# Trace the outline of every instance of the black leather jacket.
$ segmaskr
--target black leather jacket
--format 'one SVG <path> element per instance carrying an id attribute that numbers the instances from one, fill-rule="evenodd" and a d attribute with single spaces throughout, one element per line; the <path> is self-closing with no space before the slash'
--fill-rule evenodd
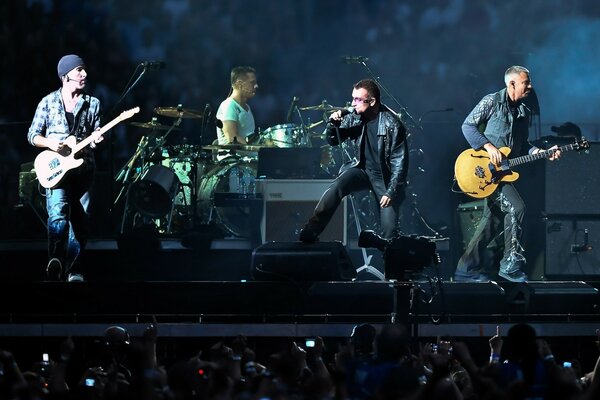
<path id="1" fill-rule="evenodd" d="M 394 199 L 401 188 L 406 185 L 408 169 L 409 154 L 405 127 L 396 114 L 382 104 L 380 108 L 380 115 L 378 130 L 378 151 L 382 175 L 387 189 L 386 196 Z M 360 144 L 362 139 L 364 123 L 358 114 L 352 113 L 343 117 L 338 130 L 334 124 L 329 123 L 325 132 L 328 143 L 332 145 L 337 145 L 349 138 L 355 148 L 354 154 L 360 155 Z M 347 168 L 359 165 L 361 159 L 355 159 Z"/>

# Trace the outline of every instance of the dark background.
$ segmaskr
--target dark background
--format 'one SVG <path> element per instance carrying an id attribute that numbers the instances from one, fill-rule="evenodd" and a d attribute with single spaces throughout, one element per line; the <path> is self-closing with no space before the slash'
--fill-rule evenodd
<path id="1" fill-rule="evenodd" d="M 229 92 L 229 70 L 238 64 L 256 67 L 260 87 L 257 96 L 250 101 L 258 127 L 264 129 L 284 122 L 293 96 L 299 97 L 298 107 L 316 106 L 324 100 L 335 106 L 344 106 L 350 99 L 352 84 L 361 78 L 377 76 L 393 97 L 384 94 L 383 102 L 402 114 L 410 129 L 411 161 L 411 195 L 406 206 L 410 217 L 403 222 L 407 232 L 432 233 L 419 219 L 415 222 L 413 206 L 417 207 L 427 224 L 446 237 L 456 234 L 456 206 L 471 199 L 451 191 L 455 157 L 468 146 L 460 131 L 461 122 L 483 95 L 502 88 L 504 69 L 513 64 L 528 66 L 540 105 L 540 118 L 530 132 L 532 140 L 551 135 L 550 127 L 570 120 L 578 125 L 586 137 L 594 142 L 600 136 L 597 113 L 600 95 L 600 56 L 595 41 L 600 33 L 600 4 L 593 1 L 491 1 L 443 0 L 421 1 L 374 0 L 318 1 L 223 0 L 217 1 L 166 0 L 98 1 L 30 1 L 8 0 L 0 5 L 2 57 L 0 61 L 0 199 L 2 239 L 44 235 L 40 220 L 15 206 L 19 204 L 18 181 L 21 164 L 33 161 L 38 151 L 26 142 L 26 133 L 39 99 L 60 86 L 55 67 L 62 54 L 77 53 L 86 61 L 89 77 L 88 91 L 102 100 L 106 122 L 130 107 L 140 106 L 142 111 L 130 121 L 120 124 L 97 152 L 99 164 L 94 211 L 98 235 L 110 235 L 119 222 L 119 213 L 111 209 L 116 190 L 111 178 L 132 155 L 145 130 L 128 123 L 150 121 L 155 107 L 216 108 Z M 181 131 L 170 134 L 169 144 L 209 144 L 216 137 L 213 122 L 184 118 Z M 525 194 L 540 195 L 544 167 L 524 168 L 518 186 Z M 160 60 L 166 63 L 165 69 L 147 71 L 122 102 L 116 103 L 141 61 Z M 368 56 L 367 66 L 342 63 L 342 56 Z M 322 118 L 322 112 L 303 111 L 303 120 L 315 122 Z M 540 203 L 528 208 L 528 218 L 537 220 Z M 171 125 L 173 119 L 157 116 L 160 122 Z M 300 123 L 297 113 L 292 121 Z"/>

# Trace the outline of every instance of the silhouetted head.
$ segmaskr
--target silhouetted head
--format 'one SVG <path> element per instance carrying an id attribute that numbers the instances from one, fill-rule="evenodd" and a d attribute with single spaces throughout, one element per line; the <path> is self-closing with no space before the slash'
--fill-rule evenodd
<path id="1" fill-rule="evenodd" d="M 376 328 L 372 325 L 367 323 L 363 323 L 355 326 L 352 331 L 350 338 L 350 342 L 354 345 L 355 351 L 362 354 L 369 354 L 373 352 L 374 346 L 374 341 L 377 333 Z"/>
<path id="2" fill-rule="evenodd" d="M 104 341 L 107 346 L 114 348 L 122 348 L 127 347 L 130 343 L 130 337 L 128 332 L 125 328 L 118 326 L 110 326 L 105 330 L 104 335 Z"/>
<path id="3" fill-rule="evenodd" d="M 383 360 L 393 362 L 397 362 L 402 358 L 409 355 L 410 335 L 408 329 L 403 324 L 389 324 L 384 326 L 379 334 L 375 337 L 375 346 L 376 356 L 379 360 Z"/>
<path id="4" fill-rule="evenodd" d="M 537 356 L 536 331 L 531 325 L 524 323 L 520 323 L 512 326 L 508 332 L 504 344 L 504 350 L 505 356 L 508 360 L 516 362 L 522 360 L 536 358 Z"/>

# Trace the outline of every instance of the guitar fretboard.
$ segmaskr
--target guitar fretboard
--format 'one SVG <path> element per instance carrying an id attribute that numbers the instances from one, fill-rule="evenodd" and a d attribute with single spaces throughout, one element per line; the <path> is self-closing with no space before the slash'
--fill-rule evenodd
<path id="1" fill-rule="evenodd" d="M 587 148 L 578 143 L 574 143 L 559 147 L 558 149 L 553 149 L 543 150 L 538 152 L 534 154 L 517 157 L 513 159 L 509 159 L 508 163 L 510 167 L 514 166 L 519 165 L 533 161 L 550 157 L 552 155 L 558 150 L 565 152 L 574 150 L 578 150 L 582 148 Z"/>

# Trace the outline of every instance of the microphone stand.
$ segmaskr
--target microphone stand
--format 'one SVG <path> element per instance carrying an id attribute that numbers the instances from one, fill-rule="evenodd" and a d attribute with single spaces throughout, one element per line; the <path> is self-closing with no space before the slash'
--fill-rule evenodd
<path id="1" fill-rule="evenodd" d="M 402 114 L 406 115 L 412 123 L 414 128 L 418 128 L 422 130 L 420 123 L 416 121 L 408 111 L 393 95 L 383 84 L 379 78 L 378 78 L 367 64 L 366 59 L 358 62 L 365 67 L 372 79 L 377 83 L 381 90 L 397 104 L 401 111 L 400 116 L 401 118 Z"/>
<path id="2" fill-rule="evenodd" d="M 147 146 L 148 142 L 148 137 L 143 136 L 139 143 L 135 153 L 129 160 L 121 169 L 115 178 L 117 182 L 122 180 L 123 184 L 121 189 L 118 195 L 114 201 L 113 205 L 116 205 L 122 195 L 126 190 L 129 184 L 130 173 L 134 168 L 137 160 L 142 154 L 142 167 L 143 165 L 143 159 L 145 154 L 146 154 L 145 150 Z"/>
<path id="3" fill-rule="evenodd" d="M 158 139 L 148 154 L 151 156 L 159 147 L 163 145 L 163 143 L 166 143 L 166 139 L 168 135 L 172 132 L 174 128 L 179 127 L 183 117 L 183 111 L 181 110 L 177 119 L 161 139 L 159 142 Z"/>
<path id="4" fill-rule="evenodd" d="M 207 129 L 210 121 L 210 117 L 212 113 L 212 111 L 209 103 L 206 103 L 204 111 L 202 115 L 202 121 L 200 135 L 199 139 L 200 143 L 199 142 L 200 146 L 203 146 L 203 139 L 205 132 Z"/>
<path id="5" fill-rule="evenodd" d="M 127 95 L 137 84 L 145 73 L 146 71 L 146 66 L 142 64 L 138 64 L 135 69 L 126 85 L 124 90 L 110 111 L 107 115 L 112 115 Z M 109 169 L 110 176 L 115 176 L 114 155 L 114 138 L 111 137 L 109 149 Z M 110 195 L 112 199 L 114 196 L 114 185 L 110 184 Z M 133 82 L 133 80 L 137 73 L 141 66 L 143 69 L 137 78 Z M 108 212 L 112 213 L 113 209 L 111 208 Z"/>
<path id="6" fill-rule="evenodd" d="M 301 132 L 304 137 L 300 139 L 298 144 L 296 145 L 303 146 L 312 147 L 312 142 L 310 138 L 310 133 L 308 128 L 310 124 L 310 119 L 308 119 L 308 123 L 305 123 L 304 119 L 300 110 L 297 105 L 294 105 L 294 109 L 292 111 L 297 113 L 299 117 L 300 122 L 300 126 Z"/>
<path id="7" fill-rule="evenodd" d="M 417 201 L 418 195 L 411 190 L 410 180 L 407 187 L 410 191 L 409 196 L 407 196 L 411 198 L 410 205 L 412 206 L 412 210 L 411 217 L 415 217 L 422 223 L 424 227 L 432 233 L 434 237 L 439 238 L 443 236 L 433 228 L 426 220 L 421 213 L 417 205 Z M 423 118 L 429 114 L 436 113 L 447 112 L 454 111 L 451 107 L 443 109 L 432 109 L 428 110 L 419 117 L 418 122 L 420 129 L 423 130 L 422 125 L 420 125 Z M 422 154 L 423 154 L 423 150 L 419 148 L 415 150 Z M 420 167 L 417 169 L 421 172 L 425 171 Z"/>
<path id="8" fill-rule="evenodd" d="M 370 76 L 378 85 L 383 92 L 389 97 L 398 105 L 400 109 L 402 114 L 406 115 L 411 122 L 413 128 L 416 128 L 422 131 L 423 129 L 420 123 L 424 115 L 416 121 L 408 111 L 385 86 L 381 81 L 374 73 L 371 69 L 367 64 L 368 58 L 361 58 L 358 63 L 363 65 L 368 72 Z M 413 201 L 414 212 L 413 214 L 419 217 L 422 222 L 438 237 L 440 236 L 439 233 L 434 230 L 428 225 L 416 206 L 416 201 L 417 200 Z M 416 200 L 416 194 L 413 193 L 411 197 Z M 407 132 L 407 141 L 411 134 Z M 401 119 L 402 119 L 402 115 L 399 115 Z M 410 187 L 410 184 L 407 186 Z"/>

